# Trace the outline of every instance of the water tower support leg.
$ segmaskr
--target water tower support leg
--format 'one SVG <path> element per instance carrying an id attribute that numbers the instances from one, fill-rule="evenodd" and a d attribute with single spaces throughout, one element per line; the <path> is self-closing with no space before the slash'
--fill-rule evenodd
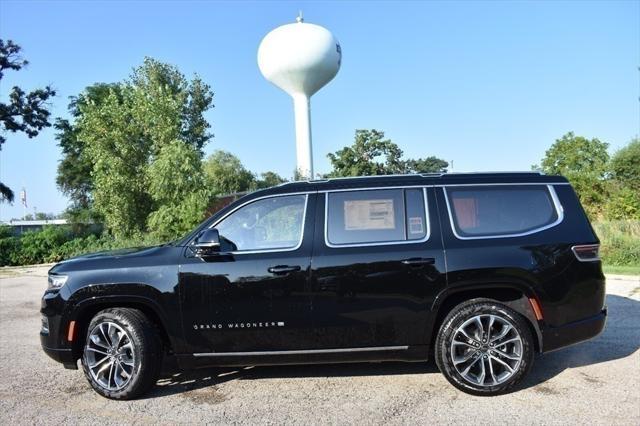
<path id="1" fill-rule="evenodd" d="M 310 112 L 310 99 L 305 95 L 293 95 L 295 119 L 296 149 L 297 168 L 300 173 L 302 178 L 313 178 L 314 174 L 313 165 L 311 135 Z"/>

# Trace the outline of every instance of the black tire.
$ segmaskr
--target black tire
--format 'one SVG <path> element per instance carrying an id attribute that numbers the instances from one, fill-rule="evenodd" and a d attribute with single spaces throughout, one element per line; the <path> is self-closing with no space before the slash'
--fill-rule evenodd
<path id="1" fill-rule="evenodd" d="M 127 308 L 111 308 L 98 312 L 92 319 L 87 329 L 81 362 L 85 376 L 95 391 L 104 397 L 117 400 L 126 400 L 133 399 L 143 394 L 156 384 L 161 367 L 163 356 L 162 345 L 157 328 L 140 310 Z M 94 373 L 100 368 L 94 367 L 93 374 L 89 362 L 97 363 L 96 359 L 105 361 L 101 361 L 100 367 L 117 363 L 110 355 L 93 355 L 97 352 L 91 348 L 102 350 L 104 346 L 96 346 L 95 340 L 89 341 L 93 330 L 112 330 L 116 330 L 114 336 L 118 336 L 126 343 L 127 349 L 123 349 L 121 353 L 127 352 L 131 365 L 126 372 L 123 366 L 125 362 L 119 363 L 121 374 L 114 368 L 122 383 L 118 384 L 109 366 L 109 380 L 105 380 L 106 372 Z M 104 334 L 106 342 L 116 340 Z M 112 346 L 117 348 L 120 343 L 116 343 Z M 105 353 L 111 350 L 111 345 L 109 349 L 104 349 Z M 116 357 L 119 352 L 115 352 L 112 357 Z M 104 341 L 97 344 L 104 345 Z"/>
<path id="2" fill-rule="evenodd" d="M 512 391 L 524 378 L 532 367 L 534 355 L 534 344 L 531 332 L 526 319 L 510 308 L 494 300 L 488 299 L 474 299 L 462 303 L 453 308 L 443 321 L 436 340 L 435 351 L 436 364 L 448 381 L 463 392 L 480 396 L 490 396 L 502 394 Z M 481 330 L 485 331 L 484 337 L 500 325 L 500 331 L 509 330 L 506 336 L 494 343 L 495 335 L 488 339 L 480 338 Z M 468 338 L 460 329 L 470 334 L 468 328 L 464 328 L 465 323 L 477 332 Z M 514 340 L 504 345 L 498 345 L 501 341 Z M 501 371 L 501 375 L 494 375 L 495 370 Z M 507 323 L 512 326 L 513 330 L 506 328 Z M 481 328 L 476 324 L 479 317 L 480 323 Z M 491 320 L 492 327 L 487 326 Z M 512 357 L 507 359 L 503 354 Z M 457 364 L 453 362 L 455 355 Z M 454 346 L 454 336 L 457 340 Z M 504 366 L 505 361 L 509 368 Z"/>

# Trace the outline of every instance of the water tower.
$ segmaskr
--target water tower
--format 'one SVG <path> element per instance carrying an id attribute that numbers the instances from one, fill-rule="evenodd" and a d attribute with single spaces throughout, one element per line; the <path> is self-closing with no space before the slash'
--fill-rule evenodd
<path id="1" fill-rule="evenodd" d="M 297 169 L 302 177 L 313 178 L 313 168 L 310 117 L 310 97 L 334 78 L 340 68 L 341 58 L 341 47 L 335 37 L 326 29 L 320 26 L 307 23 L 299 16 L 296 23 L 289 24 L 278 27 L 265 36 L 258 49 L 258 65 L 265 78 L 287 93 L 293 98 L 295 119 L 296 147 Z"/>

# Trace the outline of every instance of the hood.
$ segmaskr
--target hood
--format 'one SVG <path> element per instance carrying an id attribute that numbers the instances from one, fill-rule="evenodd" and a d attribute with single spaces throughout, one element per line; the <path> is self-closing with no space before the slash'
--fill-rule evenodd
<path id="1" fill-rule="evenodd" d="M 168 249 L 172 249 L 175 247 L 164 245 L 158 246 L 130 248 L 104 251 L 93 253 L 85 254 L 61 261 L 52 267 L 48 273 L 61 273 L 79 270 L 117 268 L 128 267 L 146 263 L 152 258 L 165 253 Z"/>

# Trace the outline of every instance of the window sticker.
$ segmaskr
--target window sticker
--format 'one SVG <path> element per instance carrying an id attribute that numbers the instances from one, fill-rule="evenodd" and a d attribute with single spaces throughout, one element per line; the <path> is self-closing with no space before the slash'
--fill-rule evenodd
<path id="1" fill-rule="evenodd" d="M 422 217 L 410 217 L 409 220 L 409 232 L 412 234 L 422 234 L 424 231 L 423 226 L 423 222 Z"/>
<path id="2" fill-rule="evenodd" d="M 393 199 L 379 199 L 375 200 L 352 200 L 344 201 L 345 230 L 376 230 L 395 229 L 395 223 Z"/>

